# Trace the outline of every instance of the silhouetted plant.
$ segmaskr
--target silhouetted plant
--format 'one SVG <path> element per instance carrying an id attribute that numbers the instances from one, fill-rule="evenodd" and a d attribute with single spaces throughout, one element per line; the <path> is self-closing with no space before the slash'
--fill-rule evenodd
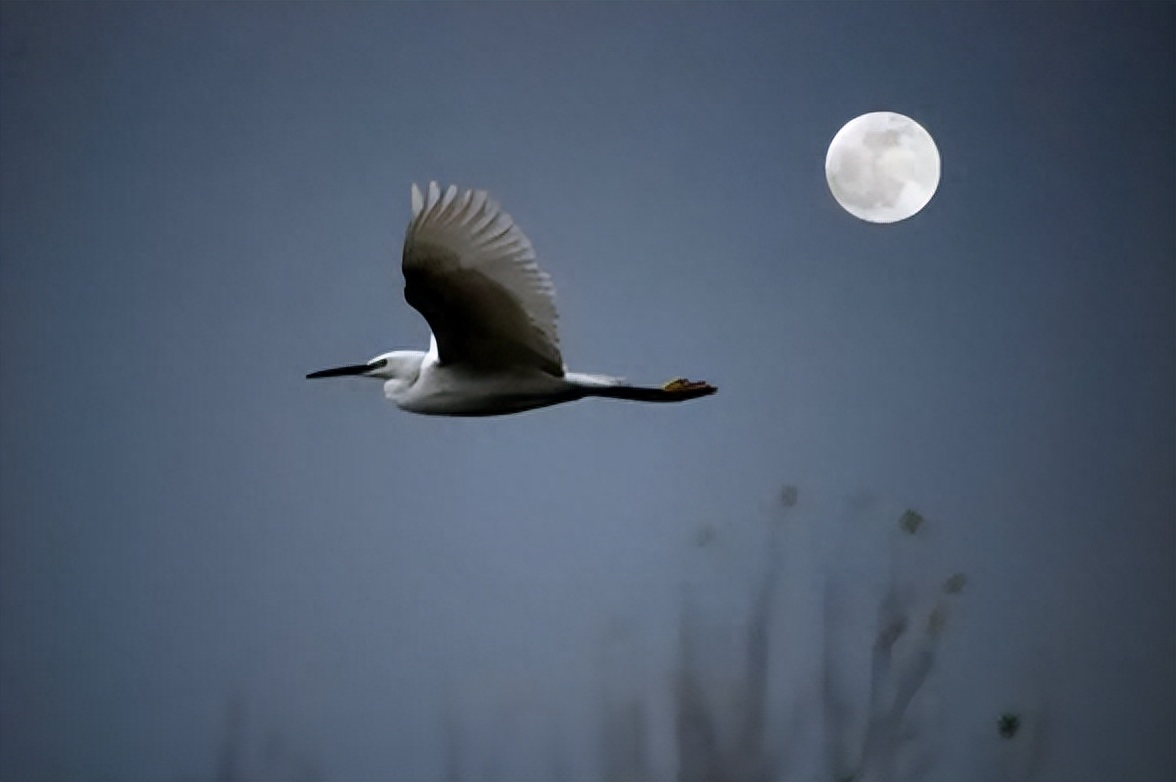
<path id="1" fill-rule="evenodd" d="M 926 773 L 932 765 L 929 753 L 899 765 L 900 750 L 912 735 L 906 713 L 933 670 L 938 642 L 948 622 L 948 600 L 962 591 L 967 577 L 959 572 L 942 581 L 933 605 L 917 623 L 915 596 L 901 584 L 892 562 L 892 575 L 877 604 L 863 732 L 858 739 L 853 738 L 851 708 L 836 682 L 836 666 L 827 658 L 820 688 L 826 736 L 826 772 L 829 779 L 847 780 L 886 779 L 900 774 L 910 779 Z M 735 724 L 721 730 L 725 714 L 718 704 L 708 699 L 693 654 L 703 630 L 694 617 L 688 594 L 684 599 L 679 636 L 679 668 L 674 695 L 677 713 L 679 780 L 745 780 L 752 782 L 781 778 L 788 759 L 783 737 L 767 733 L 772 621 L 780 595 L 782 524 L 769 525 L 766 535 L 767 561 L 763 576 L 754 590 L 743 642 L 744 657 L 737 681 Z M 927 522 L 923 514 L 908 508 L 897 520 L 898 530 L 906 537 L 919 537 Z M 779 498 L 786 513 L 798 504 L 799 494 L 795 486 L 786 486 Z M 695 541 L 708 547 L 715 545 L 716 531 L 708 525 Z M 826 631 L 825 655 L 843 653 Z M 858 516 L 869 507 L 868 501 L 851 504 L 850 516 Z M 826 628 L 839 620 L 828 602 L 825 615 Z M 909 639 L 905 655 L 895 656 L 895 648 L 901 639 Z"/>
<path id="2" fill-rule="evenodd" d="M 717 671 L 703 663 L 700 646 L 712 641 L 716 628 L 703 621 L 697 603 L 708 591 L 683 590 L 678 626 L 677 659 L 670 686 L 679 782 L 765 782 L 785 778 L 789 770 L 788 732 L 771 720 L 789 709 L 814 738 L 824 732 L 819 777 L 840 782 L 927 777 L 935 767 L 935 754 L 918 736 L 910 709 L 934 670 L 940 640 L 949 623 L 951 602 L 963 592 L 968 577 L 957 572 L 922 586 L 914 585 L 892 548 L 889 577 L 879 594 L 867 595 L 875 604 L 865 692 L 847 690 L 837 660 L 854 657 L 834 630 L 846 620 L 832 594 L 848 574 L 834 558 L 824 570 L 823 661 L 814 691 L 816 709 L 804 701 L 805 692 L 789 692 L 790 703 L 773 702 L 771 683 L 782 658 L 780 614 L 787 519 L 801 503 L 798 488 L 789 485 L 780 492 L 777 517 L 764 528 L 762 572 L 752 579 L 745 624 L 739 627 L 739 660 Z M 653 780 L 648 753 L 649 711 L 638 693 L 607 687 L 602 690 L 597 748 L 600 777 L 611 782 Z M 699 560 L 738 570 L 743 564 L 733 559 L 728 527 L 709 523 L 696 532 L 691 542 Z M 893 520 L 901 547 L 920 546 L 930 522 L 919 512 L 910 508 Z M 445 726 L 446 779 L 458 782 L 464 765 L 456 723 L 449 719 Z M 850 531 L 873 505 L 865 495 L 852 499 L 842 520 Z M 508 776 L 508 770 L 484 764 L 479 768 L 484 778 Z M 727 620 L 739 605 L 719 605 Z M 850 586 L 855 593 L 863 588 L 855 580 Z M 617 630 L 606 632 L 605 646 Z"/>
<path id="3" fill-rule="evenodd" d="M 244 700 L 238 695 L 228 702 L 226 710 L 226 730 L 217 754 L 217 762 L 214 778 L 218 782 L 257 782 L 261 780 L 280 779 L 289 782 L 322 782 L 326 777 L 315 757 L 310 752 L 291 750 L 278 734 L 271 734 L 263 746 L 253 748 L 262 750 L 250 752 L 247 727 L 247 712 Z"/>

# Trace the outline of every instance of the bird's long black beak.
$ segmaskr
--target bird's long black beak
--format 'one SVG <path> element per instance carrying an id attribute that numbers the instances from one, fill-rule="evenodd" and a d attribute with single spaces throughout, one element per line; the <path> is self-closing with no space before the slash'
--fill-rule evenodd
<path id="1" fill-rule="evenodd" d="M 305 377 L 308 379 L 348 376 L 365 374 L 374 367 L 370 364 L 363 364 L 359 365 L 352 365 L 326 369 L 310 373 Z"/>

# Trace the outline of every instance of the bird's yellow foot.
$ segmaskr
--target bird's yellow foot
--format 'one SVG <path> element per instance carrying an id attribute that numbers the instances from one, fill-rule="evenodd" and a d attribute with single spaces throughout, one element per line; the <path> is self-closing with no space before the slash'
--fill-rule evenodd
<path id="1" fill-rule="evenodd" d="M 708 383 L 701 381 L 690 381 L 685 378 L 678 377 L 672 380 L 663 385 L 662 390 L 671 393 L 689 393 L 696 394 L 700 392 L 707 393 L 712 393 L 718 389 Z"/>

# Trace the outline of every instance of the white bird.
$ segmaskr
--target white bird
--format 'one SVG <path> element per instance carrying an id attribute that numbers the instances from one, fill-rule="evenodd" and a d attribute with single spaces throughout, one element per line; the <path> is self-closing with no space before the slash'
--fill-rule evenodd
<path id="1" fill-rule="evenodd" d="M 436 182 L 431 182 L 426 197 L 414 183 L 411 194 L 413 216 L 406 231 L 402 262 L 405 300 L 425 317 L 431 329 L 429 351 L 396 350 L 376 356 L 366 363 L 308 373 L 307 379 L 353 375 L 382 379 L 385 396 L 403 410 L 427 415 L 484 416 L 514 413 L 592 396 L 650 402 L 678 402 L 715 393 L 715 386 L 678 378 L 660 387 L 632 386 L 619 377 L 566 371 L 559 347 L 553 285 L 549 276 L 538 267 L 532 245 L 508 214 L 483 191 L 460 191 L 452 185 L 442 193 Z"/>

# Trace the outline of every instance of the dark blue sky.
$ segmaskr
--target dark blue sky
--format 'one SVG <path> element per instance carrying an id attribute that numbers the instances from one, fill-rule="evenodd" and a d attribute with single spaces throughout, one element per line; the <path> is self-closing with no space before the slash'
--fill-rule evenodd
<path id="1" fill-rule="evenodd" d="M 1051 714 L 1041 779 L 1156 779 L 1176 775 L 1176 175 L 1176 7 L 1170 4 L 88 4 L 3 3 L 0 15 L 0 777 L 7 779 L 180 779 L 212 776 L 230 702 L 243 702 L 256 743 L 272 731 L 335 779 L 429 778 L 442 773 L 441 711 L 456 711 L 473 754 L 518 745 L 468 775 L 541 776 L 546 741 L 503 724 L 504 713 L 537 714 L 560 729 L 573 778 L 598 776 L 590 729 L 602 641 L 619 620 L 637 638 L 627 656 L 649 698 L 654 768 L 674 775 L 668 696 L 680 583 L 700 575 L 687 550 L 701 525 L 759 525 L 785 482 L 800 486 L 811 527 L 792 554 L 793 595 L 804 593 L 803 567 L 868 585 L 854 558 L 829 558 L 839 504 L 865 490 L 935 521 L 934 557 L 970 578 L 940 661 L 940 770 L 957 778 L 994 779 L 984 747 L 994 714 L 1009 707 Z M 680 374 L 715 382 L 717 397 L 665 408 L 590 401 L 497 420 L 414 418 L 387 405 L 375 383 L 305 383 L 306 371 L 428 343 L 425 321 L 403 302 L 398 264 L 411 182 L 433 179 L 491 190 L 527 233 L 558 288 L 564 356 L 571 367 L 656 383 Z M 933 134 L 944 161 L 939 193 L 915 219 L 883 227 L 853 220 L 829 197 L 822 168 L 829 139 L 852 116 L 882 108 L 909 114 Z M 799 622 L 786 634 L 804 640 L 817 631 Z M 721 607 L 738 589 L 711 589 Z"/>

